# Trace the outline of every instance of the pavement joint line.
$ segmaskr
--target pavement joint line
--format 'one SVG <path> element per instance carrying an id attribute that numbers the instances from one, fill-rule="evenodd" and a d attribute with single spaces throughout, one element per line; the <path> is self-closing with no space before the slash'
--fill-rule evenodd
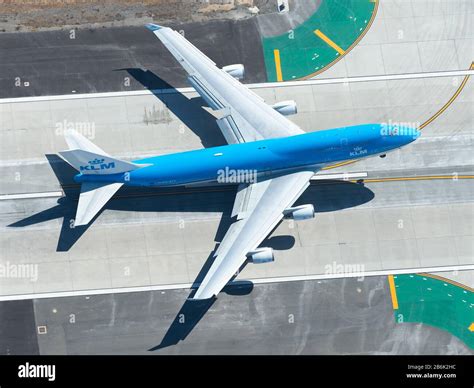
<path id="1" fill-rule="evenodd" d="M 281 277 L 246 279 L 254 284 L 265 284 L 289 282 L 301 281 L 324 280 L 367 277 L 395 275 L 402 274 L 414 274 L 422 272 L 440 272 L 453 271 L 474 270 L 474 265 L 458 265 L 454 266 L 413 268 L 393 270 L 377 270 L 358 273 L 325 274 L 315 275 L 305 275 Z M 158 291 L 184 289 L 189 289 L 198 287 L 200 283 L 183 283 L 181 284 L 176 284 L 112 288 L 54 292 L 23 294 L 16 294 L 0 296 L 0 301 L 41 299 L 50 298 L 97 295 L 152 291 Z M 227 284 L 229 286 L 236 286 L 242 283 L 243 278 Z"/>
<path id="2" fill-rule="evenodd" d="M 412 73 L 368 76 L 346 77 L 323 79 L 317 79 L 281 82 L 246 84 L 250 89 L 257 89 L 286 87 L 319 85 L 334 84 L 344 84 L 362 82 L 400 80 L 448 77 L 454 77 L 474 75 L 474 68 L 472 67 L 468 70 L 459 70 L 430 72 Z M 100 98 L 135 96 L 142 96 L 160 94 L 189 93 L 195 92 L 195 88 L 190 87 L 171 89 L 143 90 L 98 93 L 73 94 L 46 96 L 20 97 L 0 99 L 0 104 L 42 101 L 67 100 L 79 99 Z"/>
<path id="3" fill-rule="evenodd" d="M 316 36 L 317 36 L 341 55 L 345 55 L 345 51 L 338 45 L 326 35 L 321 31 L 318 29 L 317 28 L 314 32 Z"/>

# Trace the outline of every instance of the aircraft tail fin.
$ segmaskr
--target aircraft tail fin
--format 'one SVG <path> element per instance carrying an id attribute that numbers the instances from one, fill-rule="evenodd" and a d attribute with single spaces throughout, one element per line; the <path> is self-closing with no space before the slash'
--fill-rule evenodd
<path id="1" fill-rule="evenodd" d="M 78 149 L 106 156 L 110 156 L 99 147 L 94 144 L 84 136 L 73 130 L 69 130 L 65 132 L 65 140 L 68 145 L 70 150 Z"/>
<path id="2" fill-rule="evenodd" d="M 69 164 L 81 173 L 85 175 L 107 175 L 127 172 L 148 166 L 150 164 L 138 164 L 118 159 L 111 156 L 83 136 L 74 131 L 68 131 L 65 137 L 70 150 L 59 152 L 59 155 Z M 125 183 L 121 182 L 106 182 L 98 180 L 89 180 L 82 183 L 74 226 L 87 225 L 119 189 Z"/>
<path id="3" fill-rule="evenodd" d="M 71 130 L 66 133 L 66 141 L 70 149 L 66 151 L 59 152 L 59 155 L 74 168 L 83 174 L 90 175 L 102 175 L 122 173 L 148 166 L 148 164 L 138 164 L 118 159 L 111 156 L 83 136 L 76 132 Z"/>

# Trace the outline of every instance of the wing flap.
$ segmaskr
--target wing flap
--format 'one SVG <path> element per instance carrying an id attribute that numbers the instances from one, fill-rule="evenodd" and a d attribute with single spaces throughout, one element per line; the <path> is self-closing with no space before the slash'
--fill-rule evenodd
<path id="1" fill-rule="evenodd" d="M 221 131 L 224 137 L 229 144 L 233 144 L 237 143 L 246 142 L 236 123 L 234 119 L 231 115 L 229 115 L 216 120 L 217 124 Z"/>

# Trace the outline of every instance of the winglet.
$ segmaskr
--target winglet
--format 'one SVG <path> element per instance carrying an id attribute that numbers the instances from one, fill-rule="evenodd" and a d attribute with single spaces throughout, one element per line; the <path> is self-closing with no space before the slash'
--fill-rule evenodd
<path id="1" fill-rule="evenodd" d="M 161 26 L 156 24 L 150 23 L 149 23 L 145 25 L 146 28 L 152 31 L 155 31 L 160 29 L 164 27 Z"/>

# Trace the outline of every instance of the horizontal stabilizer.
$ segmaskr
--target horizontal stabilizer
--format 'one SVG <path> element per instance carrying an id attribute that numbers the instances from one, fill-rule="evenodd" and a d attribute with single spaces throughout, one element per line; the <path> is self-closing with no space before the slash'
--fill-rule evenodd
<path id="1" fill-rule="evenodd" d="M 87 225 L 102 208 L 107 202 L 119 189 L 124 183 L 114 183 L 106 184 L 98 182 L 84 182 L 81 187 L 81 191 L 74 224 L 76 226 Z"/>

